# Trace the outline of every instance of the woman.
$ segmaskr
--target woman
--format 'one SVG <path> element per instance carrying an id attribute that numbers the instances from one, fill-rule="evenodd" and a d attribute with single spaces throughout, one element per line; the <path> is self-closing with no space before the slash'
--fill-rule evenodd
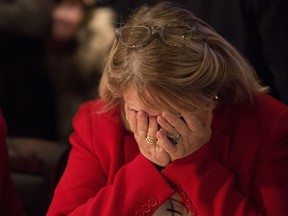
<path id="1" fill-rule="evenodd" d="M 177 7 L 169 3 L 160 3 L 152 8 L 142 7 L 132 15 L 125 25 L 116 30 L 117 39 L 113 46 L 102 77 L 99 90 L 101 99 L 84 104 L 80 109 L 74 120 L 75 131 L 71 137 L 72 148 L 66 169 L 55 191 L 48 215 L 220 215 L 288 215 L 288 189 L 288 176 L 286 170 L 288 166 L 288 108 L 266 94 L 267 89 L 259 84 L 252 69 L 233 47 L 207 25 L 188 11 Z"/>

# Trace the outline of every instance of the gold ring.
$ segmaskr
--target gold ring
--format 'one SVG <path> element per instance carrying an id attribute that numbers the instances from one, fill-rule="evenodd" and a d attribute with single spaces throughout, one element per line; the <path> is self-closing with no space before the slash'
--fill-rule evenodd
<path id="1" fill-rule="evenodd" d="M 157 140 L 156 138 L 148 136 L 147 135 L 145 139 L 147 143 L 152 145 L 156 144 Z"/>

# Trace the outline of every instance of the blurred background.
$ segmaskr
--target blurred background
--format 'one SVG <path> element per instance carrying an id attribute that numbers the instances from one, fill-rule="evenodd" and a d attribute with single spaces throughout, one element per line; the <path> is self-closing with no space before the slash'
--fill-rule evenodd
<path id="1" fill-rule="evenodd" d="M 106 59 L 115 36 L 115 29 L 121 25 L 133 10 L 144 3 L 152 5 L 161 1 L 104 0 L 0 0 L 0 107 L 7 124 L 7 140 L 12 178 L 15 184 L 16 191 L 27 215 L 45 215 L 48 206 L 54 189 L 65 166 L 69 149 L 69 136 L 72 131 L 72 119 L 81 103 L 98 97 L 97 87 Z M 263 84 L 270 85 L 271 95 L 288 105 L 288 64 L 286 52 L 288 48 L 288 11 L 287 0 L 220 0 L 216 1 L 208 0 L 179 0 L 174 2 L 186 8 L 204 20 L 239 50 L 255 68 Z"/>

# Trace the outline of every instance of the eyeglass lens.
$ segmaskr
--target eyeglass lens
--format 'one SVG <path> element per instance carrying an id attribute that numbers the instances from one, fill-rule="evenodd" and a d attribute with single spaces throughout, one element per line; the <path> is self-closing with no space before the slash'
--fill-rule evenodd
<path id="1" fill-rule="evenodd" d="M 121 33 L 121 38 L 124 45 L 124 46 L 132 48 L 135 47 L 145 46 L 150 36 L 150 29 L 144 26 L 134 26 L 132 27 L 122 28 Z"/>
<path id="2" fill-rule="evenodd" d="M 163 30 L 163 36 L 162 34 L 163 39 L 167 45 L 172 46 L 183 47 L 187 45 L 191 40 L 192 36 L 192 30 L 190 26 L 166 26 Z"/>

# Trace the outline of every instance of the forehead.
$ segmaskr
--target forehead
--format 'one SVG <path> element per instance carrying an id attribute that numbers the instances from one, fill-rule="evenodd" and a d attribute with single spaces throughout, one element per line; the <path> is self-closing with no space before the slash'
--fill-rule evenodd
<path id="1" fill-rule="evenodd" d="M 148 106 L 143 104 L 143 103 L 139 97 L 137 91 L 132 88 L 128 88 L 123 94 L 124 100 L 128 108 L 137 111 L 142 111 L 146 112 L 149 116 L 156 116 L 162 113 L 162 112 L 160 109 L 148 107 Z"/>

